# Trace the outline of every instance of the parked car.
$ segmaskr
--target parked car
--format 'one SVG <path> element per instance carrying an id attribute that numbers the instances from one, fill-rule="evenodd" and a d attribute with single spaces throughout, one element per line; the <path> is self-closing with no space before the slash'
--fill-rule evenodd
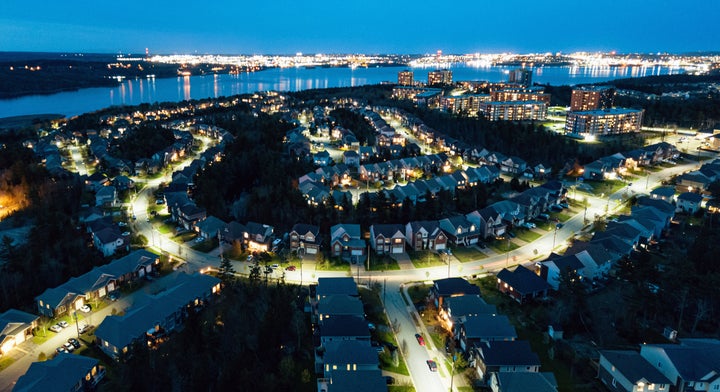
<path id="1" fill-rule="evenodd" d="M 61 346 L 57 348 L 56 347 L 56 351 L 58 354 L 63 353 L 67 353 L 68 351 L 66 350 L 64 346 Z"/>
<path id="2" fill-rule="evenodd" d="M 557 223 L 556 226 L 557 229 L 560 229 L 564 227 L 564 224 L 562 223 Z"/>
<path id="3" fill-rule="evenodd" d="M 163 205 L 165 203 L 163 199 L 157 199 L 156 201 L 156 205 Z"/>
<path id="4" fill-rule="evenodd" d="M 516 237 L 515 233 L 512 232 L 508 232 L 508 234 L 511 238 L 515 238 Z"/>
<path id="5" fill-rule="evenodd" d="M 118 293 L 116 292 L 112 292 L 107 296 L 109 300 L 113 301 L 117 301 L 119 297 Z"/>
<path id="6" fill-rule="evenodd" d="M 286 266 L 286 271 L 294 271 L 296 270 L 296 266 L 292 265 L 291 265 L 287 267 Z"/>
<path id="7" fill-rule="evenodd" d="M 81 313 L 82 312 L 87 313 L 91 312 L 91 306 L 88 304 L 85 305 L 80 308 Z"/>
<path id="8" fill-rule="evenodd" d="M 67 342 L 63 344 L 63 346 L 67 352 L 71 353 L 72 352 L 76 349 L 75 348 L 71 343 Z"/>
<path id="9" fill-rule="evenodd" d="M 269 267 L 273 269 L 273 270 L 279 268 L 279 265 L 277 264 L 273 264 Z"/>
<path id="10" fill-rule="evenodd" d="M 395 378 L 391 376 L 386 376 L 386 384 L 390 385 L 395 384 Z"/>
<path id="11" fill-rule="evenodd" d="M 569 204 L 566 202 L 561 203 L 557 204 L 564 209 L 565 209 L 569 208 Z"/>
<path id="12" fill-rule="evenodd" d="M 536 224 L 531 222 L 525 222 L 523 225 L 525 228 L 530 229 L 536 228 Z"/>
<path id="13" fill-rule="evenodd" d="M 437 371 L 437 365 L 435 361 L 433 360 L 427 360 L 426 362 L 430 370 L 430 371 L 435 372 Z"/>
<path id="14" fill-rule="evenodd" d="M 550 206 L 549 209 L 554 212 L 558 212 L 562 211 L 563 208 L 560 205 L 554 204 Z"/>
<path id="15" fill-rule="evenodd" d="M 49 329 L 53 332 L 59 333 L 63 329 L 60 325 L 56 324 L 53 324 Z"/>
<path id="16" fill-rule="evenodd" d="M 548 221 L 550 217 L 548 214 L 542 213 L 537 216 L 537 219 L 544 221 Z"/>
<path id="17" fill-rule="evenodd" d="M 70 325 L 65 321 L 61 321 L 56 324 L 63 328 L 66 328 Z"/>
<path id="18" fill-rule="evenodd" d="M 422 336 L 419 334 L 415 334 L 415 336 L 420 346 L 425 346 L 425 342 L 423 336 Z"/>
<path id="19" fill-rule="evenodd" d="M 79 333 L 82 334 L 83 334 L 88 331 L 91 327 L 91 326 L 85 323 L 81 323 L 79 326 Z"/>
<path id="20" fill-rule="evenodd" d="M 69 338 L 68 341 L 75 349 L 80 348 L 81 346 L 80 342 L 77 339 L 73 338 Z"/>

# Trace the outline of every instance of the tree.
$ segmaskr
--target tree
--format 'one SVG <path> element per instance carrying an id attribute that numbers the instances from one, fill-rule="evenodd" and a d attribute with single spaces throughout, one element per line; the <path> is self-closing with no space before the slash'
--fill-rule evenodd
<path id="1" fill-rule="evenodd" d="M 236 272 L 233 265 L 229 258 L 223 256 L 219 268 L 219 274 L 224 283 L 227 283 L 234 280 L 234 276 Z"/>

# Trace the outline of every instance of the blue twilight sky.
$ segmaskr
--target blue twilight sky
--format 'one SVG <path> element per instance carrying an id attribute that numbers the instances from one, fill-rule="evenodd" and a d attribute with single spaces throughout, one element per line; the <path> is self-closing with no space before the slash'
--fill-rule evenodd
<path id="1" fill-rule="evenodd" d="M 297 52 L 312 53 L 432 53 L 439 49 L 446 53 L 500 52 L 568 52 L 578 50 L 632 52 L 676 52 L 720 50 L 720 0 L 431 0 L 259 0 L 172 1 L 140 0 L 109 1 L 101 0 L 0 0 L 0 51 L 27 51 L 140 53 L 148 47 L 152 53 L 168 54 L 177 53 L 293 54 Z"/>

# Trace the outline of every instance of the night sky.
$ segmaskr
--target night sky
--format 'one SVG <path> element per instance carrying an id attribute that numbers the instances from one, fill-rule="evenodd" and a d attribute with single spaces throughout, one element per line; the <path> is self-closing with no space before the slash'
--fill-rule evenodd
<path id="1" fill-rule="evenodd" d="M 401 0 L 305 0 L 247 1 L 243 0 L 199 1 L 178 0 L 171 2 L 128 0 L 120 2 L 67 0 L 2 0 L 0 4 L 0 51 L 25 51 L 139 53 L 147 49 L 158 54 L 191 53 L 262 54 L 327 53 L 432 53 L 439 49 L 446 53 L 530 52 L 615 51 L 622 53 L 639 52 L 682 52 L 720 50 L 720 0 L 557 0 L 551 1 L 531 0 L 467 0 L 453 1 Z"/>

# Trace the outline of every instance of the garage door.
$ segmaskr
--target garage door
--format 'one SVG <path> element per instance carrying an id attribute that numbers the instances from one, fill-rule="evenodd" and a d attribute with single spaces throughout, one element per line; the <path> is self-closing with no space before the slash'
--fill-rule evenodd
<path id="1" fill-rule="evenodd" d="M 446 249 L 446 244 L 442 243 L 444 244 L 436 244 L 435 249 L 438 250 L 442 250 Z"/>
<path id="2" fill-rule="evenodd" d="M 404 249 L 402 246 L 392 247 L 392 253 L 394 254 L 398 254 L 403 253 Z"/>
<path id="3" fill-rule="evenodd" d="M 108 292 L 114 291 L 116 287 L 114 282 L 112 282 L 108 284 L 107 289 L 108 287 Z"/>
<path id="4" fill-rule="evenodd" d="M 306 248 L 306 253 L 309 254 L 315 254 L 317 253 L 317 249 L 313 248 Z"/>
<path id="5" fill-rule="evenodd" d="M 106 289 L 103 287 L 98 290 L 98 296 L 102 298 L 103 297 L 106 295 Z"/>
<path id="6" fill-rule="evenodd" d="M 352 256 L 362 256 L 363 253 L 362 250 L 352 250 L 351 253 Z"/>

